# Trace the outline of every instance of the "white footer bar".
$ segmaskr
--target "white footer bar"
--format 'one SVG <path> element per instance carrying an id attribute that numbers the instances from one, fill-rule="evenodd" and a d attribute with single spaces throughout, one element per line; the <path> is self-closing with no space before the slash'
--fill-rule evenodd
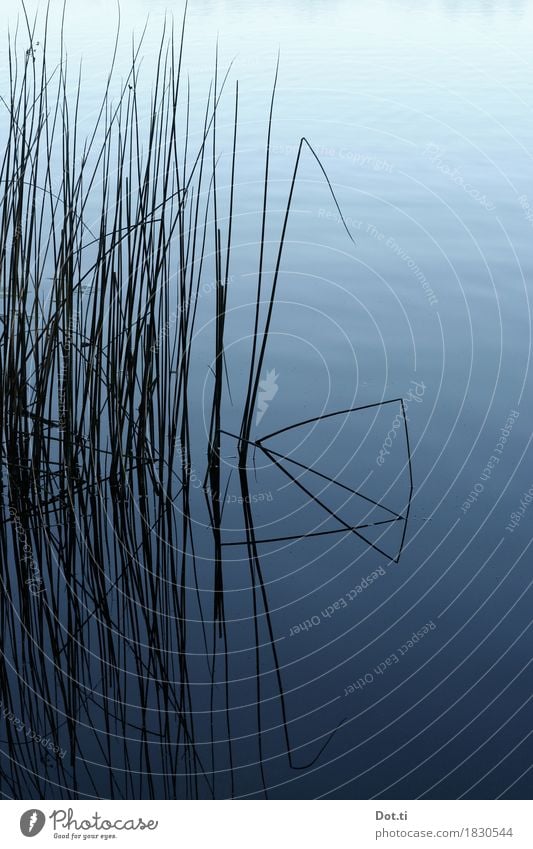
<path id="1" fill-rule="evenodd" d="M 25 846 L 42 847 L 68 845 L 110 846 L 119 849 L 142 846 L 175 847 L 182 849 L 275 849 L 364 849 L 378 846 L 418 848 L 455 846 L 527 848 L 533 848 L 533 825 L 529 801 L 237 801 L 16 801 L 6 800 L 1 803 L 1 845 L 6 847 Z"/>

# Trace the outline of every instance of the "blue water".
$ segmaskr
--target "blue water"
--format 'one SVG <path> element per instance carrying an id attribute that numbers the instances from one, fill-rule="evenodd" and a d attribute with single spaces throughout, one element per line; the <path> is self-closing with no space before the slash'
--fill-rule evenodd
<path id="1" fill-rule="evenodd" d="M 324 178 L 310 153 L 303 153 L 264 368 L 276 371 L 276 388 L 253 438 L 322 414 L 403 397 L 406 404 L 414 486 L 405 543 L 397 565 L 353 537 L 324 537 L 262 544 L 261 554 L 281 666 L 295 766 L 313 762 L 306 770 L 291 769 L 284 756 L 271 660 L 264 659 L 265 767 L 270 798 L 528 798 L 531 794 L 532 603 L 531 552 L 533 506 L 520 500 L 533 484 L 530 286 L 533 272 L 533 138 L 530 41 L 533 30 L 533 2 L 443 2 L 285 0 L 271 3 L 191 0 L 184 61 L 191 78 L 192 122 L 199 128 L 218 35 L 220 67 L 233 60 L 221 137 L 231 134 L 233 81 L 240 79 L 236 227 L 228 321 L 228 367 L 235 393 L 233 406 L 226 400 L 224 424 L 230 433 L 238 429 L 256 275 L 268 110 L 279 49 L 280 65 L 274 113 L 266 268 L 270 276 L 297 148 L 303 135 L 320 156 L 353 239 L 346 232 Z M 323 468 L 369 487 L 376 500 L 391 492 L 400 513 L 405 506 L 405 472 L 404 434 L 393 434 L 382 464 L 377 461 L 397 412 L 382 408 L 380 423 L 347 418 L 340 437 L 334 428 L 277 449 L 309 463 L 322 453 Z M 87 126 L 102 92 L 113 46 L 116 17 L 105 0 L 68 4 L 65 36 L 73 68 L 82 56 Z M 302 513 L 295 492 L 284 490 L 271 468 L 257 474 L 255 509 L 259 531 L 272 538 L 327 528 L 319 516 Z M 253 698 L 250 596 L 245 590 L 244 557 L 236 546 L 228 557 L 228 620 L 246 622 L 235 626 L 235 706 Z M 181 17 L 182 3 L 129 0 L 122 8 L 117 70 L 126 73 L 131 29 L 140 34 L 148 16 L 141 87 L 149 97 L 153 56 L 166 14 Z M 248 713 L 235 707 L 236 731 L 237 796 L 259 796 L 256 743 Z M 207 425 L 210 330 L 206 328 L 206 361 L 196 364 L 192 404 L 200 430 Z M 238 508 L 227 509 L 229 540 L 239 532 Z M 350 600 L 347 595 L 371 574 L 377 575 Z M 14 23 L 17 3 L 7 0 L 8 19 Z M 230 467 L 235 450 L 228 442 L 226 455 Z M 6 72 L 2 43 L 2 81 Z"/>

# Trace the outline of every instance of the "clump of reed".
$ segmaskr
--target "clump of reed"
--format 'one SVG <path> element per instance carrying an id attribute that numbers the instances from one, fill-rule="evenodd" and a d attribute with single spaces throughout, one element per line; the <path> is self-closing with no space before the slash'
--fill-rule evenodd
<path id="1" fill-rule="evenodd" d="M 221 434 L 226 381 L 224 347 L 234 221 L 233 207 L 238 163 L 239 91 L 217 67 L 205 101 L 200 135 L 191 133 L 191 93 L 183 68 L 184 24 L 177 34 L 171 25 L 161 37 L 150 103 L 138 100 L 142 40 L 132 48 L 131 66 L 118 94 L 111 95 L 116 73 L 113 62 L 94 124 L 86 133 L 81 78 L 73 87 L 64 49 L 56 66 L 48 66 L 48 20 L 44 21 L 37 50 L 36 22 L 9 47 L 9 90 L 2 98 L 6 129 L 0 168 L 0 392 L 2 531 L 0 535 L 2 652 L 0 656 L 0 700 L 17 716 L 68 754 L 60 759 L 6 725 L 0 780 L 5 794 L 17 798 L 107 797 L 128 798 L 213 797 L 236 794 L 221 533 Z M 200 286 L 206 275 L 214 279 L 212 400 L 203 476 L 212 545 L 212 581 L 207 593 L 199 579 L 191 489 L 192 466 L 190 384 Z M 274 93 L 268 123 L 254 329 L 238 450 L 240 486 L 246 495 L 251 425 L 267 343 L 300 160 L 309 143 L 302 139 L 293 169 L 272 282 L 265 296 L 264 254 Z M 277 674 L 289 758 L 290 746 L 273 630 L 248 500 L 244 501 L 254 616 L 257 660 L 257 720 L 263 789 L 268 785 L 262 766 L 259 608 L 265 616 Z M 229 187 L 219 188 L 218 114 L 223 105 L 232 117 Z M 219 678 L 225 689 L 226 741 L 217 746 L 213 727 L 214 689 Z M 213 688 L 206 704 L 196 699 L 194 663 L 205 666 Z"/>

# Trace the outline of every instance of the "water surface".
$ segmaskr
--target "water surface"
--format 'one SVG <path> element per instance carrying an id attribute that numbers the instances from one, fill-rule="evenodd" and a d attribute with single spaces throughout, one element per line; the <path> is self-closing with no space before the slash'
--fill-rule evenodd
<path id="1" fill-rule="evenodd" d="M 273 661 L 267 650 L 261 655 L 263 751 L 258 755 L 255 676 L 257 670 L 246 552 L 232 546 L 226 559 L 227 616 L 231 632 L 235 796 L 263 797 L 259 758 L 270 798 L 481 798 L 530 796 L 531 670 L 530 515 L 510 525 L 533 481 L 531 458 L 531 250 L 533 197 L 530 46 L 533 20 L 532 2 L 324 2 L 309 0 L 271 3 L 195 0 L 189 5 L 184 62 L 191 79 L 191 131 L 199 133 L 218 40 L 220 68 L 233 61 L 220 137 L 231 154 L 232 84 L 238 77 L 240 97 L 236 214 L 227 333 L 227 363 L 233 397 L 224 399 L 223 427 L 238 433 L 252 333 L 268 111 L 279 50 L 280 64 L 274 113 L 265 268 L 270 280 L 295 157 L 302 135 L 312 144 L 326 170 L 354 241 L 349 239 L 322 174 L 309 152 L 302 159 L 265 361 L 265 373 L 274 369 L 276 389 L 254 431 L 254 439 L 326 413 L 402 398 L 406 407 L 414 486 L 405 541 L 398 564 L 350 534 L 261 543 L 260 552 L 283 682 L 294 763 L 288 762 Z M 385 406 L 303 433 L 287 432 L 275 450 L 367 487 L 372 497 L 402 511 L 406 502 L 404 431 L 390 437 L 390 454 L 380 454 L 399 410 Z M 84 60 L 80 134 L 94 119 L 112 54 L 118 16 L 107 1 L 68 2 L 64 36 L 72 69 Z M 262 470 L 260 457 L 252 494 L 258 537 L 277 538 L 331 528 L 267 462 Z M 145 32 L 140 93 L 148 108 L 156 51 L 164 23 L 181 19 L 182 3 L 130 0 L 121 10 L 116 76 L 127 74 L 133 32 Z M 207 286 L 200 307 L 198 344 L 205 352 L 192 366 L 190 405 L 202 463 L 201 438 L 209 427 L 212 294 Z M 228 494 L 225 541 L 238 541 L 242 522 L 242 493 L 235 486 L 235 446 L 228 435 L 223 445 Z M 222 719 L 215 732 L 221 748 L 219 796 L 230 795 Z M 88 742 L 95 784 L 107 772 L 96 744 Z M 4 90 L 7 77 L 5 38 L 0 54 L 0 84 Z M 7 0 L 7 19 L 13 28 L 19 4 Z M 58 32 L 60 4 L 53 4 L 52 34 Z M 211 734 L 207 719 L 198 726 L 206 747 Z M 207 539 L 200 549 L 208 571 L 211 556 Z M 154 795 L 168 793 L 168 785 L 156 778 Z M 49 798 L 69 793 L 50 782 Z M 347 516 L 366 515 L 349 502 Z M 88 781 L 78 792 L 96 796 Z M 116 768 L 126 769 L 117 747 Z M 198 668 L 198 691 L 207 679 Z"/>

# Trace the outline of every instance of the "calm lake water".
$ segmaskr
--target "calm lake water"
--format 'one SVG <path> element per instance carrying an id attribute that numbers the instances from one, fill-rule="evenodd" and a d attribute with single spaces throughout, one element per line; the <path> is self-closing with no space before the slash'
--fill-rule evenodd
<path id="1" fill-rule="evenodd" d="M 270 798 L 527 798 L 531 797 L 532 601 L 531 554 L 533 506 L 523 498 L 533 484 L 530 291 L 533 272 L 532 62 L 533 4 L 530 0 L 435 0 L 431 2 L 286 0 L 279 2 L 191 0 L 183 61 L 190 76 L 192 132 L 199 133 L 218 40 L 220 68 L 233 61 L 219 133 L 230 161 L 234 80 L 239 79 L 240 115 L 236 177 L 236 217 L 226 340 L 231 396 L 224 399 L 223 428 L 238 434 L 253 319 L 268 113 L 279 49 L 280 63 L 274 112 L 265 269 L 271 276 L 298 143 L 305 136 L 321 159 L 353 239 L 349 239 L 323 175 L 309 151 L 302 156 L 265 361 L 264 407 L 256 415 L 254 439 L 331 412 L 404 399 L 414 491 L 400 556 L 409 488 L 406 436 L 399 401 L 274 435 L 264 446 L 356 489 L 373 501 L 343 497 L 315 479 L 305 484 L 350 525 L 400 519 L 362 538 L 334 533 L 332 518 L 260 450 L 251 496 L 283 688 L 293 763 L 288 763 L 275 667 L 267 650 L 260 658 L 263 779 Z M 227 607 L 233 665 L 230 670 L 235 796 L 263 798 L 258 753 L 254 629 L 242 529 L 242 495 L 235 484 L 235 440 L 226 435 L 222 448 L 228 490 L 224 522 Z M 64 30 L 72 76 L 84 58 L 80 134 L 94 121 L 112 56 L 118 14 L 107 0 L 69 0 Z M 132 32 L 145 32 L 139 94 L 148 109 L 155 55 L 165 20 L 181 19 L 182 3 L 129 0 L 122 4 L 116 77 L 127 74 Z M 207 281 L 199 312 L 198 344 L 205 352 L 192 365 L 190 407 L 198 436 L 209 429 L 212 294 Z M 87 744 L 94 784 L 108 771 L 95 742 Z M 226 755 L 222 752 L 217 796 L 229 796 Z M 52 1 L 50 52 L 54 54 L 60 4 Z M 0 48 L 0 94 L 4 94 L 7 76 L 5 36 Z M 199 744 L 209 745 L 209 719 L 199 723 Z M 18 3 L 6 0 L 9 24 L 14 25 Z M 199 554 L 209 568 L 209 545 L 199 540 Z M 50 781 L 49 798 L 69 793 Z M 222 717 L 216 732 L 222 749 L 226 728 Z M 117 774 L 128 766 L 116 751 Z M 79 793 L 97 795 L 88 780 Z M 155 778 L 155 795 L 169 792 Z M 204 669 L 191 684 L 205 686 Z M 199 437 L 195 462 L 204 461 Z"/>

